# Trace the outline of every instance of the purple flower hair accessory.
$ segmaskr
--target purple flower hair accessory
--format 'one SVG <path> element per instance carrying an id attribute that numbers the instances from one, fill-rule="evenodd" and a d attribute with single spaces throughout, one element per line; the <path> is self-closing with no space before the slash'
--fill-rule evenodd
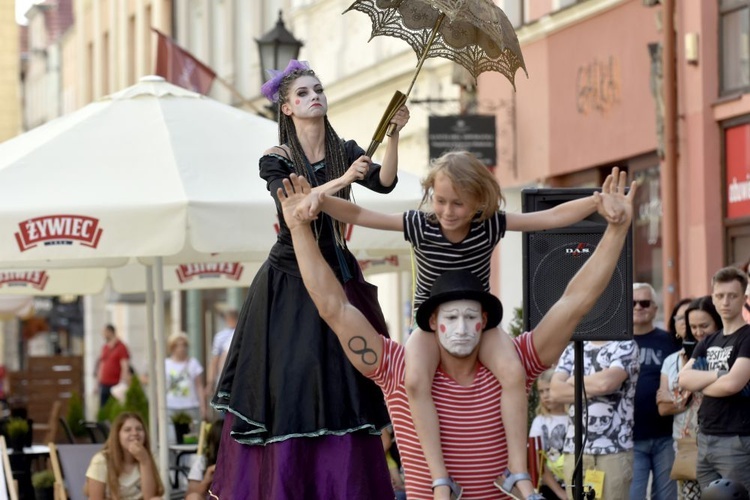
<path id="1" fill-rule="evenodd" d="M 307 61 L 299 61 L 292 58 L 284 71 L 274 70 L 267 70 L 267 72 L 272 77 L 261 86 L 261 93 L 273 103 L 277 103 L 279 100 L 279 89 L 284 78 L 295 71 L 302 70 L 309 70 L 310 67 Z"/>

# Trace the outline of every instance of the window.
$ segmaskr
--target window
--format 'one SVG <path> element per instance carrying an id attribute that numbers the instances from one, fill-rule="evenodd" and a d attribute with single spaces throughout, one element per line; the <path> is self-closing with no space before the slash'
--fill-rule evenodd
<path id="1" fill-rule="evenodd" d="M 750 0 L 720 0 L 720 7 L 721 52 L 720 56 L 721 72 L 721 93 L 726 94 L 749 89 L 750 87 Z"/>
<path id="2" fill-rule="evenodd" d="M 524 0 L 495 0 L 495 4 L 499 6 L 505 13 L 514 28 L 519 28 L 524 24 L 523 9 Z"/>

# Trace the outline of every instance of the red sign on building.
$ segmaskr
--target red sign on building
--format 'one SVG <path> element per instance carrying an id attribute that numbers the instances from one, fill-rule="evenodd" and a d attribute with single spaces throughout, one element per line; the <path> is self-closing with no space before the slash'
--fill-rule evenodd
<path id="1" fill-rule="evenodd" d="M 727 212 L 727 218 L 737 218 L 750 216 L 750 124 L 745 124 L 740 126 L 729 128 L 725 130 L 726 166 Z"/>

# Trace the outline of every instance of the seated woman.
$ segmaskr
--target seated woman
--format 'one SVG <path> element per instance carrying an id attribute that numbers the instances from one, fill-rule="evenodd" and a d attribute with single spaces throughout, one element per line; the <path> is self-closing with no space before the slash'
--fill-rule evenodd
<path id="1" fill-rule="evenodd" d="M 206 436 L 205 448 L 203 454 L 197 457 L 190 470 L 188 476 L 188 491 L 185 500 L 205 500 L 208 496 L 210 487 L 213 480 L 215 466 L 219 448 L 224 420 L 220 419 L 211 424 Z"/>
<path id="2" fill-rule="evenodd" d="M 165 492 L 151 453 L 147 432 L 143 420 L 138 413 L 124 412 L 117 416 L 112 426 L 107 440 L 102 450 L 93 456 L 86 473 L 86 483 L 84 493 L 90 500 L 128 500 L 159 499 Z"/>

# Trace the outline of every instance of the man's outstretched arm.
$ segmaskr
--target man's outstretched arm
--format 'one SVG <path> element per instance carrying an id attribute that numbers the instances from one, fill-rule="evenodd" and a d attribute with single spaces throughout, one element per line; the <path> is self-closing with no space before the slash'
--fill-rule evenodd
<path id="1" fill-rule="evenodd" d="M 291 232 L 294 249 L 303 281 L 321 317 L 331 328 L 337 336 L 347 357 L 357 370 L 368 376 L 379 366 L 383 348 L 382 338 L 358 309 L 350 304 L 340 283 L 321 253 L 310 227 L 311 216 L 306 217 L 302 212 L 295 214 L 295 208 L 311 190 L 309 183 L 303 178 L 292 174 L 289 180 L 283 180 L 284 190 L 279 189 L 277 194 L 284 213 L 284 218 Z"/>
<path id="2" fill-rule="evenodd" d="M 613 182 L 605 182 L 603 193 L 610 195 L 610 202 L 621 205 L 623 218 L 615 222 L 610 222 L 597 248 L 580 270 L 572 278 L 561 297 L 545 315 L 534 330 L 533 341 L 541 362 L 547 365 L 555 364 L 572 337 L 574 330 L 584 316 L 592 309 L 609 282 L 617 263 L 631 223 L 633 199 L 636 189 L 635 182 L 631 186 L 628 195 L 624 194 L 626 186 L 626 173 L 613 170 Z"/>

